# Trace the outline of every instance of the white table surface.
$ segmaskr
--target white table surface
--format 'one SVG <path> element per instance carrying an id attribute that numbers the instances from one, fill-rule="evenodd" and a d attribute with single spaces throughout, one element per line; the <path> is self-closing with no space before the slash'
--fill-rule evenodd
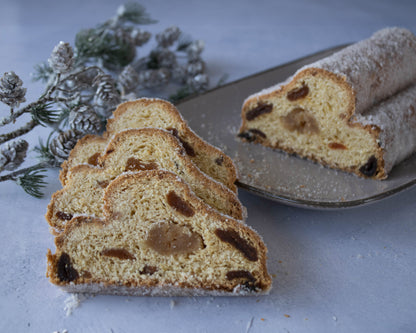
<path id="1" fill-rule="evenodd" d="M 274 277 L 274 286 L 269 296 L 246 298 L 217 297 L 183 298 L 164 298 L 105 296 L 86 297 L 70 314 L 66 314 L 65 303 L 72 297 L 49 283 L 45 276 L 47 248 L 55 248 L 44 216 L 51 194 L 60 188 L 56 169 L 49 174 L 45 199 L 31 198 L 12 182 L 0 183 L 1 234 L 0 238 L 0 332 L 7 332 L 109 332 L 416 332 L 416 187 L 369 206 L 339 211 L 319 211 L 289 207 L 240 191 L 240 198 L 249 213 L 248 223 L 262 235 L 269 249 L 269 271 Z M 160 23 L 147 27 L 155 33 L 171 25 L 177 25 L 194 37 L 205 41 L 206 49 L 203 54 L 213 83 L 225 72 L 231 81 L 329 47 L 369 37 L 373 32 L 386 26 L 404 26 L 416 33 L 416 2 L 412 0 L 346 1 L 215 1 L 174 1 L 149 0 L 141 2 Z M 91 27 L 113 15 L 119 3 L 110 0 L 100 1 L 32 1 L 0 0 L 0 73 L 13 70 L 23 79 L 28 101 L 34 100 L 42 91 L 42 85 L 29 80 L 34 65 L 48 58 L 53 47 L 61 40 L 72 42 L 78 29 Z M 32 147 L 37 143 L 37 136 L 47 133 L 41 129 L 27 135 Z M 9 111 L 1 105 L 1 117 Z"/>

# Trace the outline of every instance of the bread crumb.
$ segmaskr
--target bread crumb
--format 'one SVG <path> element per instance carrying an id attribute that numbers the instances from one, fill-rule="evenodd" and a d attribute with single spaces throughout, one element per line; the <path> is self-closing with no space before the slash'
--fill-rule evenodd
<path id="1" fill-rule="evenodd" d="M 290 315 L 286 314 L 283 315 L 287 318 L 290 318 Z"/>
<path id="2" fill-rule="evenodd" d="M 259 319 L 262 321 L 265 321 L 265 319 L 263 318 Z"/>

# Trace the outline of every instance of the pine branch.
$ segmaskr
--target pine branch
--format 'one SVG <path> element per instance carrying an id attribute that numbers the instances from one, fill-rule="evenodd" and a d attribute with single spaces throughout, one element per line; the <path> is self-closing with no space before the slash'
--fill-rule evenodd
<path id="1" fill-rule="evenodd" d="M 43 62 L 34 66 L 35 71 L 32 75 L 32 80 L 35 81 L 40 81 L 43 83 L 47 83 L 52 75 L 53 75 L 53 71 L 52 69 L 47 62 Z"/>
<path id="2" fill-rule="evenodd" d="M 23 108 L 16 111 L 10 112 L 10 115 L 1 119 L 0 122 L 0 127 L 1 127 L 16 121 L 16 119 L 22 115 L 26 112 L 28 112 L 27 108 Z"/>
<path id="3" fill-rule="evenodd" d="M 129 2 L 119 8 L 113 24 L 117 24 L 117 22 L 127 22 L 144 25 L 157 23 L 157 20 L 152 19 L 146 11 L 145 7 L 137 3 L 133 2 Z"/>
<path id="4" fill-rule="evenodd" d="M 28 168 L 28 170 L 24 172 L 23 176 L 19 177 L 15 180 L 16 184 L 21 186 L 25 192 L 37 198 L 43 197 L 43 192 L 40 190 L 45 187 L 46 183 L 43 179 L 47 176 L 43 173 L 47 171 L 44 169 L 38 169 Z"/>
<path id="5" fill-rule="evenodd" d="M 36 122 L 36 121 L 32 119 L 23 126 L 17 130 L 12 132 L 0 135 L 0 144 L 11 140 L 15 138 L 23 135 L 29 132 L 35 127 L 40 124 Z"/>
<path id="6" fill-rule="evenodd" d="M 52 103 L 39 103 L 31 108 L 31 111 L 32 119 L 37 123 L 44 127 L 48 126 L 55 124 L 59 121 L 60 118 L 59 111 L 55 110 L 51 110 L 50 107 L 54 104 Z"/>

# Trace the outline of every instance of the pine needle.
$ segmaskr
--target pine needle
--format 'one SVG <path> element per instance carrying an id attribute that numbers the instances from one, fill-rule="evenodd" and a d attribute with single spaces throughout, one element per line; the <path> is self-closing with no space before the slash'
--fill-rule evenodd
<path id="1" fill-rule="evenodd" d="M 46 183 L 43 179 L 47 176 L 41 173 L 47 172 L 44 168 L 39 170 L 35 170 L 26 172 L 23 176 L 18 177 L 16 180 L 16 184 L 21 186 L 25 192 L 34 197 L 39 198 L 43 197 L 43 193 L 41 189 L 45 187 Z"/>

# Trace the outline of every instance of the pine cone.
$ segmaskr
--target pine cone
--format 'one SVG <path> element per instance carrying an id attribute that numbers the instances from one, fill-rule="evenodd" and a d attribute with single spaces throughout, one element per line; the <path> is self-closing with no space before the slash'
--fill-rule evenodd
<path id="1" fill-rule="evenodd" d="M 149 32 L 141 30 L 142 29 L 133 29 L 130 34 L 130 36 L 136 46 L 141 46 L 148 42 L 151 36 L 151 35 Z"/>
<path id="2" fill-rule="evenodd" d="M 139 75 L 139 82 L 143 87 L 148 88 L 154 88 L 168 83 L 170 77 L 170 73 L 167 69 L 161 68 L 162 69 L 150 70 L 145 70 L 140 72 Z"/>
<path id="3" fill-rule="evenodd" d="M 120 96 L 116 89 L 116 83 L 110 75 L 106 74 L 101 74 L 96 77 L 93 82 L 93 86 L 98 86 L 95 94 L 95 98 L 98 105 L 107 105 L 111 106 L 116 105 L 120 102 Z"/>
<path id="4" fill-rule="evenodd" d="M 61 163 L 65 161 L 68 157 L 70 152 L 73 148 L 77 142 L 84 134 L 74 129 L 69 129 L 68 131 L 62 132 L 55 138 L 49 143 L 49 149 L 56 161 L 56 162 Z"/>
<path id="5" fill-rule="evenodd" d="M 0 79 L 0 101 L 10 106 L 11 108 L 18 107 L 21 103 L 26 101 L 25 97 L 26 89 L 22 87 L 23 81 L 12 71 L 10 72 L 6 72 Z"/>
<path id="6" fill-rule="evenodd" d="M 198 40 L 194 41 L 187 47 L 186 52 L 187 52 L 188 60 L 191 62 L 196 61 L 200 59 L 200 55 L 202 52 L 204 48 L 204 42 L 201 40 Z"/>
<path id="7" fill-rule="evenodd" d="M 187 77 L 187 69 L 183 66 L 177 65 L 179 66 L 175 66 L 172 70 L 172 78 L 182 84 L 186 83 Z"/>
<path id="8" fill-rule="evenodd" d="M 127 93 L 133 91 L 137 86 L 139 82 L 139 76 L 135 69 L 131 65 L 127 65 L 120 74 L 118 78 L 119 85 L 120 84 L 123 88 L 125 93 Z"/>
<path id="9" fill-rule="evenodd" d="M 209 82 L 208 76 L 205 74 L 198 74 L 197 76 L 191 77 L 187 79 L 187 84 L 193 92 L 201 92 L 207 90 Z"/>
<path id="10" fill-rule="evenodd" d="M 165 48 L 169 47 L 169 46 L 173 45 L 174 42 L 177 41 L 181 33 L 179 28 L 175 26 L 173 26 L 166 29 L 160 33 L 155 36 L 157 42 L 160 47 Z"/>
<path id="11" fill-rule="evenodd" d="M 186 67 L 186 74 L 193 77 L 199 74 L 202 74 L 205 70 L 205 62 L 199 59 L 193 62 L 188 63 Z"/>
<path id="12" fill-rule="evenodd" d="M 2 148 L 0 152 L 0 171 L 3 170 L 13 171 L 20 165 L 22 164 L 26 156 L 27 151 L 29 144 L 24 140 L 21 139 L 10 143 L 6 143 Z"/>
<path id="13" fill-rule="evenodd" d="M 92 133 L 94 134 L 100 131 L 102 126 L 101 121 L 99 117 L 91 107 L 87 105 L 82 105 L 70 111 L 69 118 L 69 122 L 71 129 L 81 132 L 85 134 L 88 133 Z"/>
<path id="14" fill-rule="evenodd" d="M 157 53 L 157 60 L 160 68 L 166 68 L 170 69 L 175 67 L 177 63 L 177 61 L 175 53 L 167 49 L 159 49 Z"/>
<path id="15" fill-rule="evenodd" d="M 50 65 L 54 72 L 61 74 L 69 72 L 74 62 L 74 55 L 73 50 L 69 43 L 61 42 L 55 46 L 48 61 Z"/>

